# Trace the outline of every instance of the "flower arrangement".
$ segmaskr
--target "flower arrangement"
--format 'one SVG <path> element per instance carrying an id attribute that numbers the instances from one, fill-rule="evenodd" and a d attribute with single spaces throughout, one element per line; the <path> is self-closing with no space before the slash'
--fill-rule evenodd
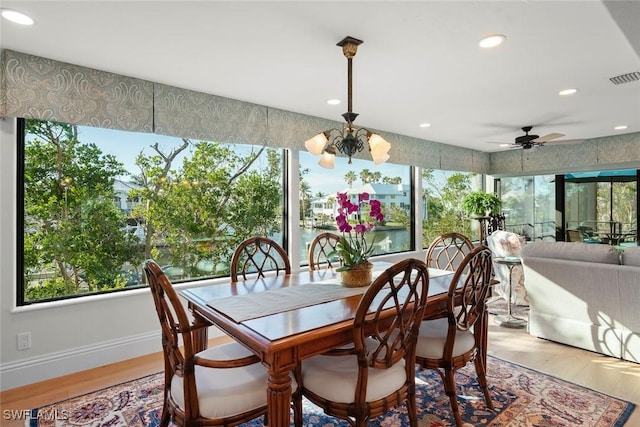
<path id="1" fill-rule="evenodd" d="M 358 194 L 358 202 L 353 204 L 346 193 L 337 193 L 337 201 L 339 206 L 337 210 L 336 223 L 339 231 L 343 233 L 340 240 L 332 254 L 337 254 L 343 259 L 343 265 L 335 270 L 337 271 L 345 271 L 350 270 L 362 265 L 369 265 L 368 258 L 373 251 L 375 239 L 368 243 L 365 238 L 365 233 L 373 229 L 376 223 L 384 221 L 384 216 L 381 210 L 381 203 L 377 200 L 370 200 L 370 195 L 365 192 Z M 353 226 L 349 221 L 349 217 L 355 213 L 358 221 Z M 363 218 L 367 215 L 370 221 L 365 222 Z M 364 210 L 368 206 L 368 214 Z"/>

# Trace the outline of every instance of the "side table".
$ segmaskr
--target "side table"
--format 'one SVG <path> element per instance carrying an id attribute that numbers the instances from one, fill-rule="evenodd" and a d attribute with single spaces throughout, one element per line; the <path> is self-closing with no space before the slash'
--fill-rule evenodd
<path id="1" fill-rule="evenodd" d="M 493 258 L 493 262 L 507 266 L 509 270 L 509 292 L 507 308 L 507 314 L 497 316 L 496 319 L 500 326 L 511 328 L 522 328 L 526 327 L 527 321 L 513 316 L 512 311 L 512 291 L 513 287 L 512 282 L 512 270 L 517 265 L 521 265 L 521 259 L 516 257 L 497 257 Z"/>

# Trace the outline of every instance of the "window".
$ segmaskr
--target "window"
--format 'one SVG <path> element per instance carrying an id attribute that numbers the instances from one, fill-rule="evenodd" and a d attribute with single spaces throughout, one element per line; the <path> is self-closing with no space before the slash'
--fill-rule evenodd
<path id="1" fill-rule="evenodd" d="M 505 229 L 524 236 L 527 241 L 542 240 L 554 241 L 556 237 L 555 181 L 553 175 L 542 175 L 540 176 L 530 176 L 506 178 L 500 178 L 501 197 L 503 204 L 502 208 L 505 215 Z"/>
<path id="2" fill-rule="evenodd" d="M 638 240 L 637 229 L 638 220 L 637 211 L 637 170 L 630 169 L 592 172 L 578 172 L 564 175 L 565 189 L 565 224 L 566 230 L 579 230 L 588 242 L 599 241 L 604 243 L 619 244 L 631 244 Z"/>
<path id="3" fill-rule="evenodd" d="M 460 232 L 474 241 L 473 231 L 478 229 L 477 220 L 474 225 L 466 216 L 461 207 L 461 202 L 465 194 L 481 188 L 480 176 L 467 172 L 426 169 L 422 171 L 423 187 L 423 210 L 422 214 L 423 226 L 423 245 L 426 249 L 434 239 L 445 232 Z"/>
<path id="4" fill-rule="evenodd" d="M 377 224 L 374 230 L 366 235 L 368 240 L 370 235 L 377 247 L 372 254 L 377 255 L 407 251 L 414 249 L 412 219 L 412 168 L 408 166 L 389 164 L 374 166 L 373 162 L 355 159 L 349 165 L 347 157 L 336 156 L 334 170 L 323 169 L 317 164 L 318 158 L 306 152 L 300 152 L 300 256 L 301 264 L 306 265 L 308 260 L 307 252 L 309 245 L 315 236 L 328 230 L 338 234 L 334 218 L 338 207 L 336 197 L 338 192 L 352 194 L 369 193 L 371 198 L 380 201 L 385 219 L 384 224 Z M 392 199 L 402 200 L 402 204 L 387 202 Z"/>
<path id="5" fill-rule="evenodd" d="M 283 236 L 283 151 L 263 147 L 236 145 L 109 130 L 34 120 L 20 120 L 25 130 L 24 139 L 18 142 L 22 159 L 23 184 L 22 229 L 22 278 L 18 300 L 19 305 L 60 298 L 65 298 L 144 286 L 141 266 L 146 258 L 155 258 L 173 281 L 188 280 L 228 275 L 230 254 L 240 241 L 252 235 Z"/>

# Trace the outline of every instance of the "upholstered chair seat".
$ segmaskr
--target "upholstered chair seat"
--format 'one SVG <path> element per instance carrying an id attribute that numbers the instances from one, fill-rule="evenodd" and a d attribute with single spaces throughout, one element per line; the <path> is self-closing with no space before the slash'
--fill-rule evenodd
<path id="1" fill-rule="evenodd" d="M 419 338 L 416 347 L 416 353 L 426 358 L 435 359 L 442 358 L 443 356 L 449 326 L 447 317 L 422 322 L 419 332 Z M 472 330 L 459 330 L 456 335 L 456 339 L 453 348 L 452 356 L 455 357 L 468 352 L 472 350 L 475 344 L 475 338 Z"/>
<path id="2" fill-rule="evenodd" d="M 257 363 L 251 365 L 234 368 L 213 368 L 195 365 L 195 379 L 201 416 L 207 418 L 226 418 L 234 415 L 241 414 L 266 405 L 267 373 L 265 367 Z M 253 355 L 238 343 L 230 343 L 211 348 L 198 353 L 196 357 L 211 360 L 227 360 L 238 359 Z M 185 408 L 183 378 L 175 374 L 171 381 L 171 394 L 177 405 L 181 408 Z M 292 386 L 295 388 L 295 381 Z"/>
<path id="3" fill-rule="evenodd" d="M 327 356 L 319 355 L 302 362 L 303 383 L 306 389 L 328 400 L 343 403 L 353 403 L 355 395 L 358 373 L 358 359 L 354 354 L 342 356 Z M 366 395 L 366 401 L 379 400 L 401 388 L 406 381 L 406 371 L 403 360 L 389 369 L 377 369 L 369 367 Z M 376 344 L 368 341 L 366 348 L 375 349 Z"/>

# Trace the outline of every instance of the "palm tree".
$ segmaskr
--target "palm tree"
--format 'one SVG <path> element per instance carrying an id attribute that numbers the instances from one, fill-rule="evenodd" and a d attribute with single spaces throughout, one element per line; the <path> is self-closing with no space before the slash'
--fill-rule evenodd
<path id="1" fill-rule="evenodd" d="M 352 184 L 357 180 L 357 176 L 354 171 L 350 171 L 346 173 L 344 178 L 346 183 L 348 184 L 349 188 L 352 188 Z"/>

